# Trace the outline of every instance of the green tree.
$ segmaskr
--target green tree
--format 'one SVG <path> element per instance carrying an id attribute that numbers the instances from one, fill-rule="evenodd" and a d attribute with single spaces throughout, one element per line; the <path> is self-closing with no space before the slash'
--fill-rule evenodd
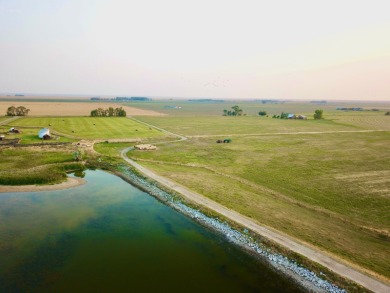
<path id="1" fill-rule="evenodd" d="M 288 115 L 288 113 L 286 113 L 282 112 L 280 116 L 280 119 L 287 119 Z"/>
<path id="2" fill-rule="evenodd" d="M 24 106 L 20 106 L 16 108 L 16 112 L 17 116 L 26 116 L 30 110 L 24 107 Z"/>
<path id="3" fill-rule="evenodd" d="M 116 108 L 109 107 L 108 109 L 99 108 L 97 109 L 92 110 L 90 114 L 91 117 L 124 117 L 126 116 L 126 112 L 122 107 Z"/>
<path id="4" fill-rule="evenodd" d="M 314 118 L 315 120 L 322 119 L 323 119 L 323 110 L 319 109 L 317 109 L 316 111 L 315 109 Z"/>
<path id="5" fill-rule="evenodd" d="M 232 110 L 228 110 L 224 109 L 223 112 L 223 116 L 242 116 L 243 114 L 243 110 L 237 105 L 231 107 Z"/>
<path id="6" fill-rule="evenodd" d="M 242 114 L 242 110 L 238 107 L 240 106 L 236 105 L 231 107 L 233 111 L 232 110 L 233 116 L 239 116 L 240 110 Z"/>
<path id="7" fill-rule="evenodd" d="M 116 109 L 117 115 L 119 117 L 126 117 L 126 111 L 121 107 Z"/>
<path id="8" fill-rule="evenodd" d="M 8 116 L 16 116 L 16 107 L 12 106 L 11 106 L 9 107 L 8 108 L 6 114 Z"/>
<path id="9" fill-rule="evenodd" d="M 8 108 L 7 111 L 6 115 L 9 116 L 24 116 L 28 115 L 28 114 L 30 110 L 23 106 L 16 107 L 12 106 Z"/>
<path id="10" fill-rule="evenodd" d="M 259 111 L 258 114 L 260 116 L 266 116 L 267 114 L 267 112 L 265 111 Z"/>

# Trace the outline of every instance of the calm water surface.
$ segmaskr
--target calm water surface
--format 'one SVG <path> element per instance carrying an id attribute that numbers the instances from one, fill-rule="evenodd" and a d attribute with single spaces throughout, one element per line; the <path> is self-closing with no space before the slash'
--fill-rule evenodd
<path id="1" fill-rule="evenodd" d="M 100 171 L 87 171 L 86 177 L 88 184 L 68 190 L 30 193 L 10 193 L 0 194 L 0 292 L 214 292 L 300 292 L 295 285 L 244 253 L 220 236 L 194 222 L 113 175 Z"/>

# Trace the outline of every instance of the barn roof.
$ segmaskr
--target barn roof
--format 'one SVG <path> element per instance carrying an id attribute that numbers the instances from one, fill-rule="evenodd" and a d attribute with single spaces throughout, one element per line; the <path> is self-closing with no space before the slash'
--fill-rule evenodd
<path id="1" fill-rule="evenodd" d="M 42 138 L 46 135 L 50 136 L 50 130 L 47 128 L 42 128 L 39 132 L 38 134 L 39 138 Z"/>

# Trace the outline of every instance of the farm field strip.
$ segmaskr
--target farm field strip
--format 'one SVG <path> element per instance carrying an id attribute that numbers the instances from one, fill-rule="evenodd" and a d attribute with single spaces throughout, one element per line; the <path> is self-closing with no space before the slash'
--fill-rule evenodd
<path id="1" fill-rule="evenodd" d="M 145 115 L 160 116 L 165 114 L 150 110 L 140 109 L 125 105 L 116 103 L 92 102 L 64 102 L 50 101 L 44 102 L 22 101 L 0 101 L 0 113 L 6 113 L 7 108 L 11 106 L 23 106 L 30 109 L 29 116 L 49 116 L 53 117 L 60 116 L 89 116 L 91 111 L 95 109 L 100 108 L 106 109 L 110 107 L 117 108 L 122 106 L 128 115 L 136 116 L 139 115 Z"/>
<path id="2" fill-rule="evenodd" d="M 198 138 L 217 137 L 234 136 L 238 137 L 253 136 L 263 136 L 284 135 L 289 135 L 310 134 L 324 134 L 345 133 L 360 133 L 381 132 L 386 132 L 390 131 L 390 130 L 348 130 L 342 131 L 309 131 L 303 132 L 305 131 L 299 132 L 284 132 L 264 133 L 260 133 L 236 134 L 238 133 L 232 134 L 223 134 L 217 135 L 219 134 L 211 135 L 197 135 L 187 136 L 187 138 Z"/>
<path id="3" fill-rule="evenodd" d="M 386 116 L 384 115 L 380 116 L 376 115 L 377 116 L 345 116 L 337 120 L 338 121 L 345 123 L 349 123 L 355 125 L 366 128 L 379 129 L 383 129 L 390 130 L 390 116 Z"/>
<path id="4" fill-rule="evenodd" d="M 23 127 L 46 127 L 53 130 L 53 132 L 74 138 L 95 139 L 106 139 L 119 138 L 117 139 L 134 138 L 161 137 L 165 135 L 160 131 L 153 129 L 127 118 L 111 117 L 32 117 L 27 118 L 22 118 L 12 123 L 12 126 Z"/>
<path id="5" fill-rule="evenodd" d="M 174 117 L 139 117 L 138 120 L 154 125 L 157 125 L 165 130 L 185 136 L 210 135 L 228 135 L 232 133 L 241 134 L 281 133 L 294 132 L 314 132 L 337 131 L 344 131 L 367 130 L 353 125 L 348 125 L 337 123 L 332 121 L 298 120 L 283 120 L 270 118 L 249 116 L 243 117 L 228 117 L 220 116 L 194 117 L 176 116 Z"/>

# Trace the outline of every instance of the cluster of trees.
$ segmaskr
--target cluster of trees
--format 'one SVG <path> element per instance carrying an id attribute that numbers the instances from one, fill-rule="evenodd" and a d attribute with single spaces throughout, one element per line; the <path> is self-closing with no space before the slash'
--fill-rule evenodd
<path id="1" fill-rule="evenodd" d="M 122 107 L 118 108 L 109 107 L 108 109 L 99 108 L 91 111 L 91 117 L 124 117 L 126 116 L 126 112 Z"/>
<path id="2" fill-rule="evenodd" d="M 288 117 L 288 113 L 286 113 L 282 112 L 281 115 L 273 115 L 272 118 L 281 119 L 287 119 Z"/>
<path id="3" fill-rule="evenodd" d="M 243 114 L 243 110 L 237 105 L 231 107 L 232 110 L 228 110 L 224 109 L 223 112 L 223 116 L 242 116 Z"/>
<path id="4" fill-rule="evenodd" d="M 260 116 L 266 116 L 267 114 L 267 112 L 263 110 L 264 111 L 259 111 L 258 114 Z"/>
<path id="5" fill-rule="evenodd" d="M 315 109 L 314 118 L 316 120 L 323 119 L 323 110 L 317 109 L 316 111 Z"/>
<path id="6" fill-rule="evenodd" d="M 23 106 L 15 107 L 16 106 L 11 106 L 7 108 L 6 116 L 25 116 L 29 114 L 30 109 L 28 109 Z"/>

